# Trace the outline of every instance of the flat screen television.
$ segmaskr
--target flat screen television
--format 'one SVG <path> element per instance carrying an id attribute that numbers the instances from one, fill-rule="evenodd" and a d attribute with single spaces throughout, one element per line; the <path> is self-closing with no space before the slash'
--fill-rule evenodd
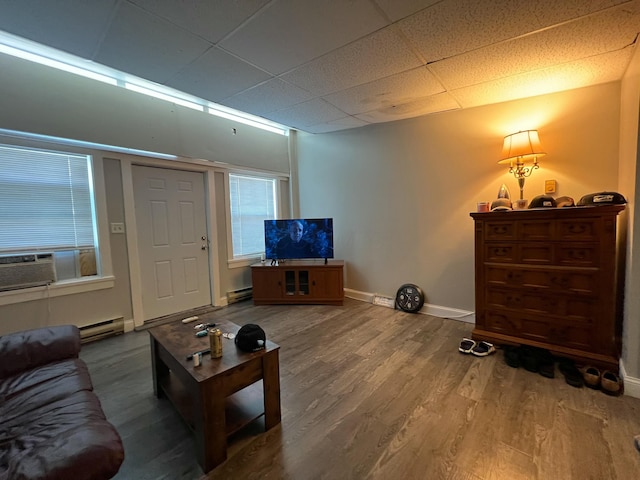
<path id="1" fill-rule="evenodd" d="M 265 220 L 265 258 L 274 260 L 322 258 L 320 259 L 334 258 L 333 231 L 333 218 L 316 218 L 314 219 L 291 219 Z"/>

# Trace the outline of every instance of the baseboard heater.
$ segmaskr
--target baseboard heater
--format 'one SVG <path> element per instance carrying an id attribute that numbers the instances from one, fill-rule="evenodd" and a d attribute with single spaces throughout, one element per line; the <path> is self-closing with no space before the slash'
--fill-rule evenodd
<path id="1" fill-rule="evenodd" d="M 81 335 L 81 343 L 86 343 L 115 335 L 124 333 L 124 321 L 122 317 L 90 325 L 79 327 Z"/>
<path id="2" fill-rule="evenodd" d="M 233 291 L 227 292 L 227 300 L 228 304 L 236 303 L 242 301 L 250 299 L 253 295 L 253 290 L 251 286 L 246 288 Z"/>

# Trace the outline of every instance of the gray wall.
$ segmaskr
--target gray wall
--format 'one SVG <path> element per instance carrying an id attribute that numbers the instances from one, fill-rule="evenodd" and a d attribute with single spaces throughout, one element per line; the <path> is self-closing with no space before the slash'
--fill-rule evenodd
<path id="1" fill-rule="evenodd" d="M 519 195 L 517 182 L 505 166 L 497 165 L 504 135 L 528 128 L 537 128 L 547 155 L 540 159 L 541 168 L 525 181 L 525 199 L 544 193 L 544 179 L 556 179 L 558 184 L 556 196 L 569 195 L 577 200 L 586 193 L 618 188 L 618 158 L 620 107 L 620 84 L 612 83 L 594 87 L 500 104 L 322 135 L 299 134 L 298 155 L 300 205 L 302 216 L 334 216 L 336 257 L 347 260 L 346 288 L 361 292 L 383 294 L 394 297 L 399 286 L 406 282 L 417 283 L 425 292 L 428 303 L 435 306 L 474 311 L 473 222 L 469 215 L 479 201 L 495 199 L 501 183 L 507 184 L 513 199 Z"/>
<path id="2" fill-rule="evenodd" d="M 223 162 L 239 167 L 282 174 L 284 205 L 289 208 L 287 177 L 289 171 L 288 138 L 241 124 L 118 88 L 0 54 L 0 128 L 5 129 L 175 155 L 187 158 Z M 65 323 L 73 323 L 80 326 L 120 317 L 129 320 L 133 317 L 126 235 L 110 235 L 109 239 L 115 283 L 113 288 L 0 306 L 0 334 L 35 327 Z M 224 174 L 217 168 L 214 174 L 216 193 L 214 204 L 216 222 L 213 227 L 218 241 L 219 285 L 214 286 L 217 292 L 226 292 L 251 285 L 249 268 L 227 268 L 228 253 L 225 201 Z M 106 199 L 107 221 L 101 228 L 107 229 L 110 222 L 125 222 L 121 159 L 126 156 L 115 152 L 103 152 Z M 213 162 L 209 168 L 214 173 Z"/>

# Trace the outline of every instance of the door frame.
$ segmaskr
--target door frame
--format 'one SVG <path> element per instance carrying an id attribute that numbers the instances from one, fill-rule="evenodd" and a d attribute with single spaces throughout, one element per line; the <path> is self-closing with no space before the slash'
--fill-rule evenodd
<path id="1" fill-rule="evenodd" d="M 210 295 L 213 307 L 222 305 L 223 299 L 221 292 L 219 252 L 217 236 L 215 229 L 217 222 L 217 214 L 215 206 L 215 168 L 197 163 L 175 162 L 128 155 L 121 155 L 121 162 L 127 249 L 129 260 L 129 272 L 131 288 L 132 311 L 134 327 L 141 327 L 144 323 L 144 310 L 142 300 L 142 280 L 140 264 L 138 253 L 138 232 L 135 211 L 133 180 L 133 165 L 165 169 L 181 170 L 204 174 L 206 228 L 209 246 Z"/>

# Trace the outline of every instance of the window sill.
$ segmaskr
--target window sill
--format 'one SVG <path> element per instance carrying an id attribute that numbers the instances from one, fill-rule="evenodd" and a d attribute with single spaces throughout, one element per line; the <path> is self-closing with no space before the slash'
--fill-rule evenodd
<path id="1" fill-rule="evenodd" d="M 260 261 L 261 257 L 259 254 L 255 256 L 251 256 L 235 259 L 230 259 L 226 262 L 229 269 L 248 267 L 249 266 Z"/>
<path id="2" fill-rule="evenodd" d="M 73 294 L 82 293 L 104 289 L 113 288 L 115 281 L 114 276 L 107 276 L 103 277 L 93 277 L 60 281 L 49 285 L 4 291 L 0 292 L 0 306 L 51 298 Z"/>

